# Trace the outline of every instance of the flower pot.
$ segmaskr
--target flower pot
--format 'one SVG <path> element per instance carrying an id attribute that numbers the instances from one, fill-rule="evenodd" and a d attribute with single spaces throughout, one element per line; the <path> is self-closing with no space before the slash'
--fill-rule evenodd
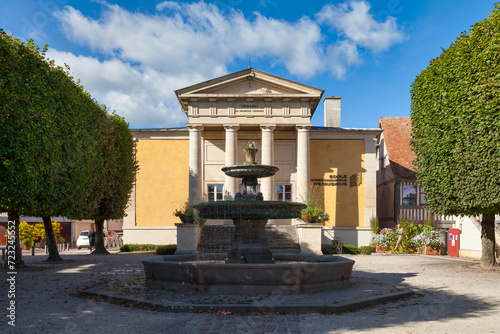
<path id="1" fill-rule="evenodd" d="M 404 246 L 404 248 L 405 252 L 414 253 L 415 253 L 419 250 L 417 248 L 406 246 Z"/>
<path id="2" fill-rule="evenodd" d="M 182 222 L 182 223 L 187 224 L 192 224 L 194 223 L 193 219 L 194 218 L 190 215 L 183 214 L 179 216 L 179 217 Z"/>
<path id="3" fill-rule="evenodd" d="M 425 245 L 427 246 L 423 246 L 425 247 L 420 248 L 420 254 L 425 255 L 441 255 L 441 251 L 440 247 L 433 247 L 435 248 Z"/>
<path id="4" fill-rule="evenodd" d="M 309 218 L 300 218 L 306 223 L 316 223 L 317 221 L 317 217 L 313 217 Z"/>

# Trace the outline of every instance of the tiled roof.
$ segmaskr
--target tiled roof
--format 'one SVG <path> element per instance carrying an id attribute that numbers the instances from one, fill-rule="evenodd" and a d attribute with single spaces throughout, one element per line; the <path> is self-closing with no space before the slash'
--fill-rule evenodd
<path id="1" fill-rule="evenodd" d="M 410 145 L 412 133 L 411 117 L 392 117 L 388 118 L 379 118 L 379 127 L 383 129 L 384 133 L 385 144 L 387 148 L 388 156 L 393 173 L 397 176 L 405 178 L 415 178 L 416 174 L 413 162 L 415 155 Z"/>

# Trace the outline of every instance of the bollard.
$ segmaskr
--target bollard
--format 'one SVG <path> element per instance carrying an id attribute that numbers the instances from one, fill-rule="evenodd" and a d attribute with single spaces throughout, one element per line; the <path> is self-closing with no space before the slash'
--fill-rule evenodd
<path id="1" fill-rule="evenodd" d="M 32 256 L 36 255 L 35 254 L 35 248 L 33 245 L 31 248 L 32 252 Z"/>
<path id="2" fill-rule="evenodd" d="M 46 244 L 45 247 L 45 254 L 48 254 L 48 249 Z"/>

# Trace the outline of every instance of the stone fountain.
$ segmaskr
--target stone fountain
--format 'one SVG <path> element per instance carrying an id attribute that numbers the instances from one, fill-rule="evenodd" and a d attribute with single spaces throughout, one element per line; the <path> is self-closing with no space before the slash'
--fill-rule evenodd
<path id="1" fill-rule="evenodd" d="M 228 254 L 207 254 L 162 256 L 143 260 L 148 285 L 165 287 L 181 292 L 189 293 L 254 295 L 275 293 L 286 294 L 295 294 L 315 292 L 350 287 L 350 279 L 354 261 L 337 256 L 300 255 L 294 254 L 272 254 L 268 245 L 265 229 L 268 219 L 283 219 L 298 218 L 306 205 L 301 203 L 278 201 L 264 201 L 262 194 L 257 191 L 258 178 L 273 176 L 279 170 L 276 166 L 262 165 L 255 163 L 256 146 L 250 142 L 244 150 L 246 160 L 245 164 L 222 167 L 222 172 L 231 177 L 241 178 L 244 189 L 242 193 L 237 193 L 234 201 L 221 201 L 200 203 L 194 206 L 202 218 L 211 219 L 231 219 L 236 227 L 231 249 Z"/>

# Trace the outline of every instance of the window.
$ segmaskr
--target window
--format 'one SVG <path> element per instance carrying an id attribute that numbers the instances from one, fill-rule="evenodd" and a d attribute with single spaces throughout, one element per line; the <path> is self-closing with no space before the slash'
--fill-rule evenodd
<path id="1" fill-rule="evenodd" d="M 402 204 L 405 205 L 417 205 L 417 185 L 413 184 L 403 184 L 402 187 Z"/>
<path id="2" fill-rule="evenodd" d="M 276 199 L 279 201 L 291 201 L 292 188 L 291 185 L 277 185 L 276 188 Z"/>
<path id="3" fill-rule="evenodd" d="M 416 184 L 402 184 L 402 188 L 401 203 L 403 205 L 413 206 L 422 205 L 426 205 L 426 201 L 425 194 L 424 190 Z"/>
<path id="4" fill-rule="evenodd" d="M 223 185 L 208 185 L 208 201 L 211 202 L 218 201 L 222 201 L 223 199 Z"/>
<path id="5" fill-rule="evenodd" d="M 427 204 L 426 203 L 426 199 L 424 189 L 423 190 L 420 186 L 419 188 L 420 192 L 420 203 L 418 204 L 423 205 Z"/>

